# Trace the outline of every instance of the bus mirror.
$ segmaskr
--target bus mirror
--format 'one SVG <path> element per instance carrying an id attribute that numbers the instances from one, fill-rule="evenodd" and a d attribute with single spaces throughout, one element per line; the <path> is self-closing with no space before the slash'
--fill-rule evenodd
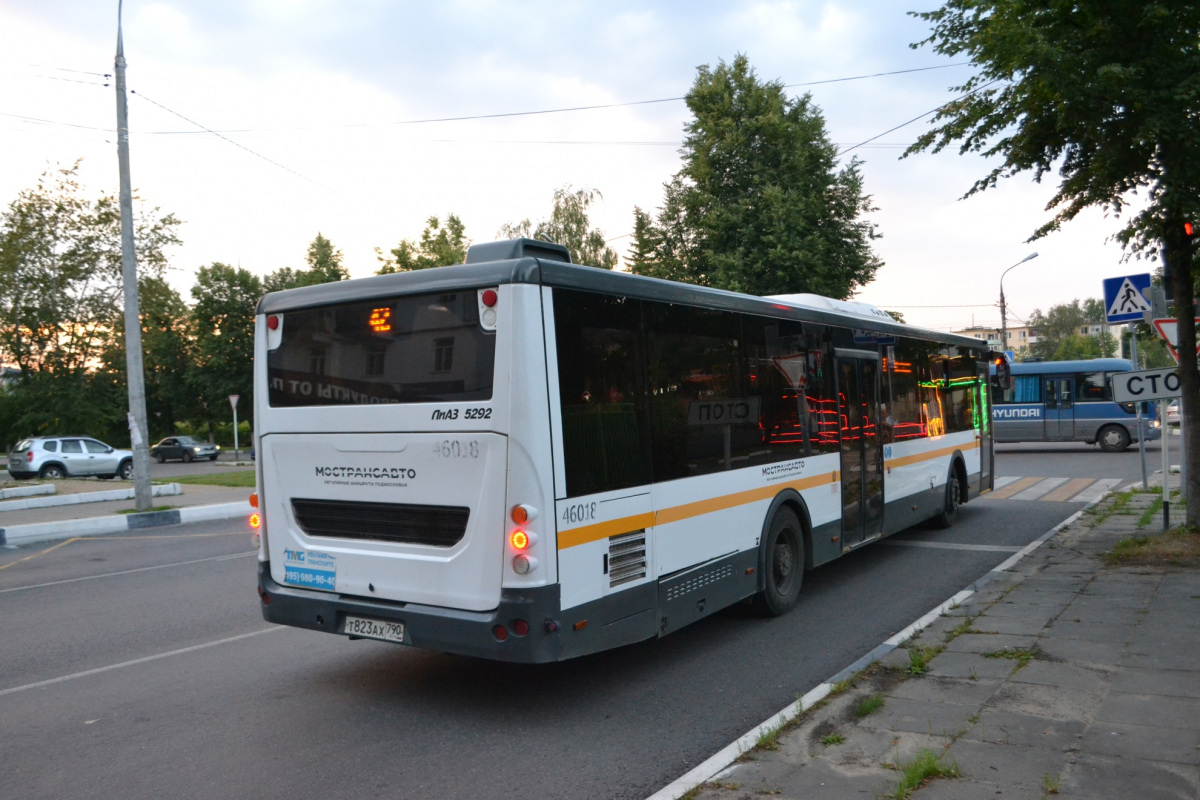
<path id="1" fill-rule="evenodd" d="M 995 383 L 997 388 L 1002 391 L 1006 391 L 1010 389 L 1012 384 L 1011 372 L 1011 368 L 1007 360 L 1004 356 L 999 356 L 995 361 Z"/>

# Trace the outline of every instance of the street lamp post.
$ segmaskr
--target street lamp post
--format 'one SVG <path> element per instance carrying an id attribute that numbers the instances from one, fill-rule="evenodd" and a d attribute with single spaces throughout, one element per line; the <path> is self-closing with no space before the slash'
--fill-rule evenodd
<path id="1" fill-rule="evenodd" d="M 1007 350 L 1006 302 L 1003 287 L 1004 276 L 1010 271 L 1017 266 L 1038 257 L 1038 252 L 1033 252 L 1005 270 L 1000 279 L 1000 301 L 1001 323 L 1001 351 Z"/>

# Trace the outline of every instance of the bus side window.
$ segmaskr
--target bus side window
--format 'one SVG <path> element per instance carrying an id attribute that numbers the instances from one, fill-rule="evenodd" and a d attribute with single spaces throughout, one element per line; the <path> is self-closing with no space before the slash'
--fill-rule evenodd
<path id="1" fill-rule="evenodd" d="M 1009 403 L 1034 403 L 1041 402 L 1041 379 L 1037 376 L 1013 376 L 1010 388 L 1004 391 L 1002 395 L 993 399 L 994 403 L 1004 404 Z"/>
<path id="2" fill-rule="evenodd" d="M 1076 386 L 1076 401 L 1112 401 L 1110 384 L 1105 373 L 1101 372 L 1077 374 L 1075 378 Z"/>
<path id="3" fill-rule="evenodd" d="M 1045 379 L 1044 383 L 1045 389 L 1045 407 L 1048 409 L 1058 409 L 1057 383 L 1057 379 Z"/>

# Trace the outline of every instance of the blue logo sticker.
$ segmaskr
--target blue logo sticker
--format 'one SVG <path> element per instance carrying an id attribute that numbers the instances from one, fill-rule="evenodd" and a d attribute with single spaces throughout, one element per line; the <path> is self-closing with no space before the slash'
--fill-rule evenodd
<path id="1" fill-rule="evenodd" d="M 284 549 L 284 582 L 305 587 L 334 591 L 336 586 L 336 560 L 334 556 L 321 552 Z"/>

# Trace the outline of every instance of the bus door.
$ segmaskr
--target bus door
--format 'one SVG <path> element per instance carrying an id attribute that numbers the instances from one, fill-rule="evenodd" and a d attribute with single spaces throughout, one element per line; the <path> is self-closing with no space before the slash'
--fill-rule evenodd
<path id="1" fill-rule="evenodd" d="M 836 349 L 840 428 L 841 435 L 842 519 L 842 549 L 853 547 L 880 534 L 882 527 L 883 493 L 882 447 L 879 428 L 880 358 L 876 352 Z"/>
<path id="2" fill-rule="evenodd" d="M 1044 436 L 1046 441 L 1074 440 L 1074 428 L 1073 377 L 1054 377 L 1044 379 L 1045 415 L 1045 425 Z"/>
<path id="3" fill-rule="evenodd" d="M 985 491 L 992 488 L 993 451 L 992 428 L 991 386 L 989 375 L 989 365 L 985 362 L 977 362 L 977 380 L 974 401 L 976 410 L 975 419 L 976 434 L 980 448 L 980 491 Z"/>

